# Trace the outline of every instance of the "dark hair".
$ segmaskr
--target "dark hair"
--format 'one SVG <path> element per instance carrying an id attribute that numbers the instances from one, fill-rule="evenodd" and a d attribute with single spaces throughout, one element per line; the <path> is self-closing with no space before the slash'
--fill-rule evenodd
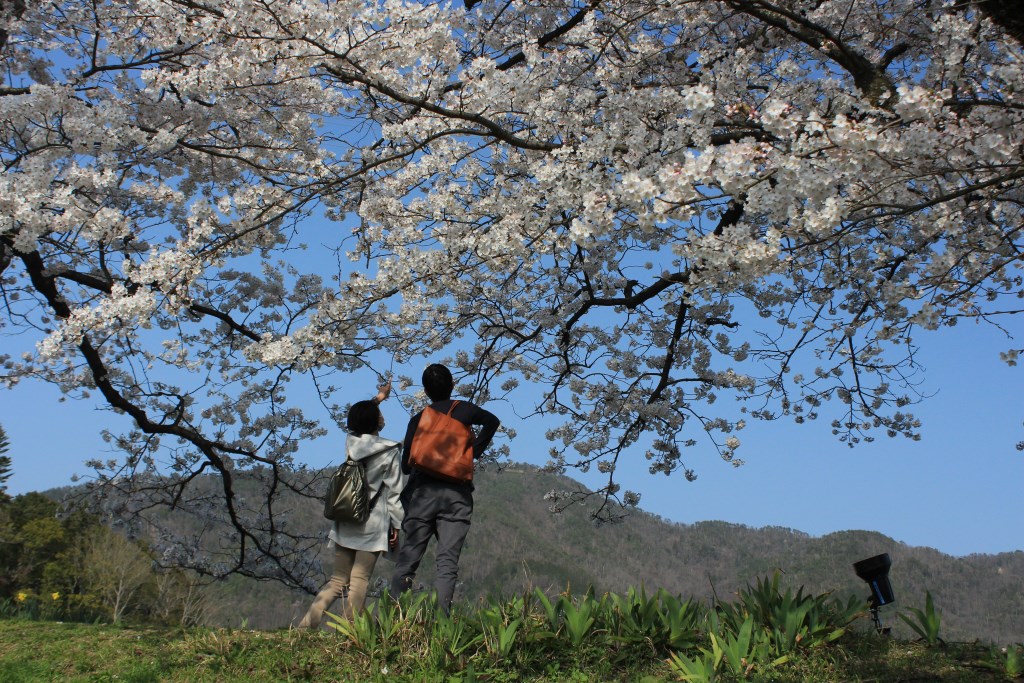
<path id="1" fill-rule="evenodd" d="M 371 400 L 364 400 L 355 403 L 350 407 L 347 418 L 347 428 L 349 433 L 356 435 L 372 434 L 378 431 L 379 425 L 380 410 L 377 403 Z"/>
<path id="2" fill-rule="evenodd" d="M 422 377 L 422 381 L 425 392 L 432 401 L 438 401 L 445 400 L 450 398 L 454 387 L 454 382 L 453 377 L 450 371 L 446 366 L 438 364 L 431 364 L 424 371 Z"/>

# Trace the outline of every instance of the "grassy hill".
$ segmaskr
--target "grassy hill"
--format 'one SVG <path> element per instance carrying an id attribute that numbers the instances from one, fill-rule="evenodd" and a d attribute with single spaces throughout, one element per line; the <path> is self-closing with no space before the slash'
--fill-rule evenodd
<path id="1" fill-rule="evenodd" d="M 668 522 L 656 516 L 637 512 L 618 524 L 595 525 L 582 504 L 553 516 L 542 496 L 551 489 L 580 489 L 578 482 L 519 464 L 500 471 L 482 471 L 477 478 L 473 526 L 463 554 L 457 600 L 474 602 L 487 595 L 515 595 L 537 586 L 553 593 L 568 589 L 581 593 L 592 584 L 597 591 L 624 592 L 629 586 L 644 586 L 710 602 L 715 595 L 728 600 L 736 590 L 779 569 L 785 584 L 819 593 L 832 590 L 839 596 L 867 596 L 867 587 L 852 571 L 853 562 L 887 551 L 892 559 L 891 579 L 898 604 L 882 610 L 883 621 L 905 638 L 913 635 L 895 616 L 896 610 L 923 606 L 928 589 L 942 615 L 942 635 L 948 640 L 979 640 L 999 643 L 1024 642 L 1024 552 L 953 557 L 928 548 L 911 547 L 872 531 L 848 531 L 817 537 L 786 528 L 755 528 L 712 521 L 689 525 Z M 217 623 L 236 626 L 243 622 L 258 628 L 280 627 L 297 620 L 307 605 L 310 596 L 273 585 L 234 578 L 216 587 Z M 419 579 L 428 583 L 432 576 L 432 556 L 427 555 Z M 376 576 L 387 578 L 393 565 L 381 560 Z M 323 525 L 318 510 L 312 510 L 309 524 Z"/>
<path id="2" fill-rule="evenodd" d="M 268 681 L 345 681 L 349 683 L 459 683 L 528 681 L 532 683 L 667 683 L 686 679 L 671 664 L 668 653 L 644 643 L 627 643 L 601 629 L 574 646 L 562 631 L 552 637 L 544 631 L 543 617 L 535 614 L 520 626 L 509 649 L 478 633 L 478 616 L 465 615 L 455 630 L 429 622 L 401 622 L 397 631 L 389 628 L 387 640 L 379 636 L 372 644 L 345 634 L 326 631 L 132 627 L 0 619 L 0 682 L 60 681 L 64 682 L 131 681 L 138 683 L 252 683 Z M 723 661 L 714 675 L 689 679 L 725 683 L 896 683 L 935 681 L 945 683 L 1004 683 L 1020 679 L 1018 663 L 1008 665 L 1005 653 L 976 644 L 952 644 L 936 647 L 850 630 L 839 639 L 822 646 L 802 649 L 779 662 L 758 661 L 736 674 Z M 474 634 L 469 645 L 453 632 Z M 449 647 L 456 637 L 461 644 L 455 656 Z"/>

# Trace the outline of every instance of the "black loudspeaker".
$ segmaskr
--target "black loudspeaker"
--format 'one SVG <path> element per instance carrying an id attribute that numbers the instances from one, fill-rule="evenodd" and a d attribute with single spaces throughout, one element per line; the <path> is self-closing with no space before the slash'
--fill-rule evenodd
<path id="1" fill-rule="evenodd" d="M 888 554 L 884 553 L 855 563 L 853 566 L 857 576 L 869 584 L 872 593 L 870 604 L 874 608 L 894 602 L 894 594 L 888 577 L 891 561 Z"/>

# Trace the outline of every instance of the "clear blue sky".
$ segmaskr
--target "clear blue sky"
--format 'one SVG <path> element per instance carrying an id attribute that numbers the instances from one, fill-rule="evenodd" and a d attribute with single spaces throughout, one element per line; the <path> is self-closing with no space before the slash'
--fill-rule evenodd
<path id="1" fill-rule="evenodd" d="M 969 323 L 921 337 L 920 361 L 928 368 L 923 392 L 937 394 L 914 408 L 925 424 L 921 441 L 885 438 L 851 449 L 832 438 L 827 419 L 800 426 L 787 422 L 752 425 L 739 434 L 744 442 L 739 455 L 748 463 L 737 470 L 710 454 L 686 459 L 699 478 L 691 484 L 681 477 L 650 476 L 640 452 L 629 471 L 620 471 L 623 488 L 642 492 L 641 508 L 680 523 L 719 519 L 755 527 L 771 525 L 793 528 L 816 536 L 847 529 L 876 530 L 908 545 L 933 547 L 953 555 L 1024 550 L 1024 454 L 1014 448 L 1024 437 L 1023 367 L 1010 368 L 998 359 L 999 352 L 1024 340 L 1024 318 L 1007 328 L 1015 338 L 1011 344 L 998 330 Z M 59 402 L 57 389 L 37 382 L 24 382 L 12 390 L 0 390 L 0 421 L 11 440 L 14 473 L 7 486 L 12 494 L 68 484 L 73 473 L 89 474 L 82 462 L 91 457 L 116 457 L 98 435 L 103 426 L 127 425 L 127 419 L 96 409 L 94 404 L 78 401 Z M 520 434 L 512 444 L 513 460 L 544 465 L 548 448 L 538 424 L 518 420 L 504 404 L 496 403 L 490 407 Z M 337 461 L 340 433 L 302 446 L 297 457 L 317 468 Z M 385 435 L 401 439 L 407 416 L 395 400 L 387 402 Z M 374 376 L 353 377 L 354 394 L 372 395 Z M 395 372 L 418 376 L 419 368 L 395 368 Z M 0 345 L 9 348 L 11 340 L 0 338 Z M 587 484 L 598 481 L 575 475 Z"/>

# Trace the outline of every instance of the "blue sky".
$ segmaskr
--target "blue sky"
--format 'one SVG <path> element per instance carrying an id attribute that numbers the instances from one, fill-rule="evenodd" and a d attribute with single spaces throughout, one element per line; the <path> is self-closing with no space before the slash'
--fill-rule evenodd
<path id="1" fill-rule="evenodd" d="M 737 470 L 711 453 L 690 455 L 685 462 L 698 471 L 697 481 L 648 474 L 641 453 L 619 473 L 622 486 L 643 493 L 641 508 L 680 523 L 719 519 L 755 527 L 782 526 L 816 535 L 851 529 L 876 530 L 908 545 L 933 547 L 953 555 L 1024 550 L 1024 455 L 1014 447 L 1024 436 L 1023 367 L 1009 367 L 999 359 L 999 352 L 1024 340 L 1024 319 L 1009 320 L 1013 343 L 991 326 L 969 323 L 920 337 L 922 350 L 918 358 L 927 369 L 923 392 L 936 394 L 914 409 L 924 422 L 921 441 L 879 436 L 877 441 L 850 449 L 831 436 L 827 418 L 801 426 L 786 422 L 752 424 L 740 434 L 744 444 L 738 454 L 747 464 Z M 0 420 L 10 439 L 14 473 L 7 486 L 12 494 L 68 484 L 73 474 L 87 475 L 84 459 L 116 456 L 98 435 L 102 426 L 128 426 L 125 419 L 82 401 L 60 401 L 57 389 L 37 382 L 24 382 L 13 389 L 0 391 Z M 488 406 L 520 434 L 511 444 L 513 460 L 544 465 L 548 449 L 541 424 L 518 419 L 506 404 Z M 301 447 L 298 458 L 317 468 L 337 461 L 341 437 L 338 432 Z M 385 405 L 386 435 L 401 439 L 408 416 L 394 399 Z M 372 395 L 375 376 L 353 376 L 353 394 Z M 395 373 L 418 376 L 419 368 L 395 368 Z M 597 483 L 597 478 L 574 474 L 585 483 Z"/>

